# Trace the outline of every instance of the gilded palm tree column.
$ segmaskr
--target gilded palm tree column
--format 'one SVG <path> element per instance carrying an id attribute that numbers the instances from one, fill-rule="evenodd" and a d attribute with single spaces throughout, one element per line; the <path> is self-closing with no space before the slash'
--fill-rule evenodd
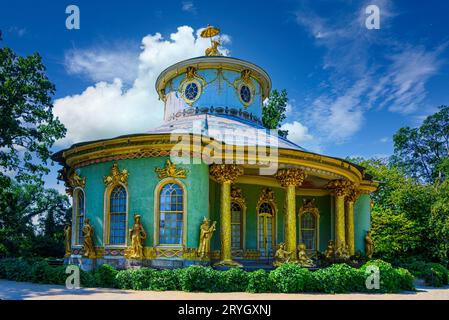
<path id="1" fill-rule="evenodd" d="M 221 229 L 220 235 L 221 239 L 221 244 L 220 261 L 215 265 L 234 267 L 241 267 L 242 265 L 237 262 L 232 260 L 231 249 L 231 232 L 232 234 L 231 225 L 231 183 L 239 176 L 243 174 L 243 168 L 233 164 L 213 164 L 210 168 L 210 173 L 221 185 L 220 221 Z"/>
<path id="2" fill-rule="evenodd" d="M 336 248 L 340 248 L 346 244 L 345 225 L 345 197 L 352 188 L 352 184 L 349 180 L 341 179 L 339 180 L 334 180 L 329 182 L 327 186 L 328 189 L 331 189 L 335 197 L 335 236 Z"/>
<path id="3" fill-rule="evenodd" d="M 296 228 L 297 230 L 296 221 L 296 195 L 295 188 L 301 185 L 304 180 L 306 176 L 303 170 L 299 169 L 290 168 L 288 169 L 279 169 L 275 176 L 280 182 L 282 187 L 286 188 L 286 193 L 285 232 L 285 241 L 286 251 L 291 252 L 291 257 L 290 261 L 297 261 L 297 237 Z"/>
<path id="4" fill-rule="evenodd" d="M 346 243 L 348 244 L 350 256 L 355 254 L 354 227 L 354 204 L 357 199 L 359 195 L 358 191 L 355 189 L 351 189 L 348 193 L 347 197 L 346 198 L 346 234 Z"/>

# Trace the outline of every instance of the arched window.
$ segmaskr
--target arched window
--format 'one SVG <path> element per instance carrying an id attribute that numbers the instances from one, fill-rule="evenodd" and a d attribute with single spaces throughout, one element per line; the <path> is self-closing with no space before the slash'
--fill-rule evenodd
<path id="1" fill-rule="evenodd" d="M 182 245 L 183 234 L 184 198 L 183 188 L 177 183 L 166 183 L 160 191 L 159 200 L 159 244 L 164 245 Z"/>
<path id="2" fill-rule="evenodd" d="M 82 230 L 84 225 L 85 205 L 84 193 L 81 189 L 77 189 L 75 196 L 76 202 L 75 206 L 76 214 L 75 219 L 76 227 L 75 244 L 81 244 L 83 243 L 83 239 Z"/>
<path id="3" fill-rule="evenodd" d="M 317 249 L 317 217 L 311 212 L 305 212 L 301 213 L 301 219 L 300 223 L 301 227 L 301 238 L 302 242 L 306 247 L 306 251 L 308 255 L 312 255 L 316 253 Z"/>
<path id="4" fill-rule="evenodd" d="M 109 227 L 109 245 L 124 245 L 126 242 L 126 233 L 127 225 L 126 227 L 127 207 L 127 195 L 126 190 L 123 186 L 119 185 L 112 190 L 110 197 L 110 204 Z"/>
<path id="5" fill-rule="evenodd" d="M 274 211 L 272 206 L 270 203 L 264 202 L 259 206 L 258 215 L 258 246 L 262 257 L 271 255 L 273 251 L 274 241 Z"/>
<path id="6" fill-rule="evenodd" d="M 242 233 L 243 235 L 243 224 L 242 222 L 243 218 L 242 207 L 237 203 L 232 201 L 231 206 L 231 248 L 235 250 L 239 250 L 243 248 Z"/>

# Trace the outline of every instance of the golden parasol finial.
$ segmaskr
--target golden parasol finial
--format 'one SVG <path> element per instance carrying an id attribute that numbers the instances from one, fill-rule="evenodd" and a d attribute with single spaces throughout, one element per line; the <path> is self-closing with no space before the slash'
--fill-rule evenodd
<path id="1" fill-rule="evenodd" d="M 216 27 L 209 25 L 205 28 L 205 29 L 201 31 L 200 36 L 204 38 L 210 38 L 211 40 L 211 47 L 206 49 L 205 51 L 205 55 L 208 56 L 218 56 L 222 55 L 218 50 L 218 48 L 221 44 L 219 40 L 213 40 L 211 39 L 219 34 L 220 34 L 220 29 Z"/>

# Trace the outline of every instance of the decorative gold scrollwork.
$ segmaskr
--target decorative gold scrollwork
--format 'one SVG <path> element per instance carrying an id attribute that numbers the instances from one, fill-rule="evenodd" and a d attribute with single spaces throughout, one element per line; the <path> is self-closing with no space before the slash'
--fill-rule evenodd
<path id="1" fill-rule="evenodd" d="M 121 183 L 127 186 L 129 173 L 127 169 L 123 169 L 120 173 L 119 167 L 117 163 L 114 163 L 111 168 L 110 175 L 103 178 L 104 183 L 107 187 Z"/>
<path id="2" fill-rule="evenodd" d="M 169 177 L 176 178 L 186 178 L 188 170 L 186 169 L 177 168 L 176 164 L 172 163 L 168 158 L 166 162 L 164 168 L 155 168 L 155 172 L 159 175 L 159 179 L 164 179 Z"/>

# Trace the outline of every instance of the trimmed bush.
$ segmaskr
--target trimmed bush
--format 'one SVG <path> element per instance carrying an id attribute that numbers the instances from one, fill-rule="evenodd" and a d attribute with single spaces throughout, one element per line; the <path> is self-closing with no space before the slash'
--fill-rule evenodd
<path id="1" fill-rule="evenodd" d="M 397 268 L 396 271 L 399 275 L 400 279 L 400 287 L 402 290 L 413 291 L 415 290 L 414 286 L 414 282 L 415 278 L 407 269 L 401 268 Z"/>
<path id="2" fill-rule="evenodd" d="M 369 290 L 369 292 L 395 293 L 405 290 L 413 289 L 413 280 L 411 280 L 410 274 L 403 271 L 403 269 L 400 270 L 393 268 L 391 264 L 387 262 L 380 260 L 372 260 L 362 266 L 360 270 L 366 272 L 366 267 L 373 265 L 378 267 L 380 272 L 380 289 L 375 289 Z"/>
<path id="3" fill-rule="evenodd" d="M 306 286 L 306 284 L 310 283 L 311 279 L 310 271 L 295 264 L 290 263 L 286 263 L 276 269 L 270 271 L 269 276 L 270 280 L 273 284 L 273 292 L 290 293 L 296 293 L 303 292 Z"/>
<path id="4" fill-rule="evenodd" d="M 219 272 L 214 272 L 218 279 L 217 280 L 218 286 L 217 291 L 224 292 L 245 292 L 248 285 L 248 272 L 238 268 L 232 268 L 225 271 Z"/>
<path id="5" fill-rule="evenodd" d="M 51 266 L 44 260 L 33 263 L 30 270 L 31 276 L 30 281 L 35 283 L 52 284 L 64 284 L 67 277 L 65 273 L 65 266 Z"/>
<path id="6" fill-rule="evenodd" d="M 308 286 L 308 291 L 331 293 L 337 293 L 360 292 L 365 290 L 365 280 L 366 278 L 362 271 L 354 268 L 346 264 L 336 264 L 324 269 L 320 269 L 311 273 L 311 280 Z"/>
<path id="7" fill-rule="evenodd" d="M 118 288 L 128 290 L 149 290 L 152 281 L 155 275 L 158 271 L 154 269 L 146 268 L 140 268 L 138 269 L 129 269 L 118 271 L 115 280 L 115 286 Z"/>
<path id="8" fill-rule="evenodd" d="M 179 275 L 184 273 L 182 269 L 176 269 L 174 270 L 168 269 L 162 270 L 151 273 L 152 277 L 151 278 L 150 284 L 148 288 L 149 290 L 160 291 L 168 291 L 181 290 L 181 287 L 179 279 Z"/>
<path id="9" fill-rule="evenodd" d="M 427 263 L 423 261 L 414 261 L 411 263 L 405 264 L 404 267 L 410 271 L 413 275 L 424 280 L 427 285 L 435 287 L 440 287 L 448 284 L 448 271 L 443 265 L 436 263 Z"/>
<path id="10" fill-rule="evenodd" d="M 254 293 L 260 293 L 271 292 L 273 285 L 270 280 L 269 273 L 262 269 L 259 270 L 251 272 L 248 273 L 248 283 L 246 291 Z"/>
<path id="11" fill-rule="evenodd" d="M 111 266 L 107 264 L 103 264 L 97 269 L 93 272 L 94 274 L 95 280 L 98 286 L 108 288 L 112 288 L 116 287 L 116 277 L 118 273 L 116 269 Z"/>
<path id="12" fill-rule="evenodd" d="M 205 267 L 197 265 L 193 265 L 184 269 L 179 274 L 180 285 L 182 290 L 187 292 L 198 291 L 211 292 L 217 285 L 216 281 L 217 276 L 214 274 L 217 272 L 210 267 Z"/>

